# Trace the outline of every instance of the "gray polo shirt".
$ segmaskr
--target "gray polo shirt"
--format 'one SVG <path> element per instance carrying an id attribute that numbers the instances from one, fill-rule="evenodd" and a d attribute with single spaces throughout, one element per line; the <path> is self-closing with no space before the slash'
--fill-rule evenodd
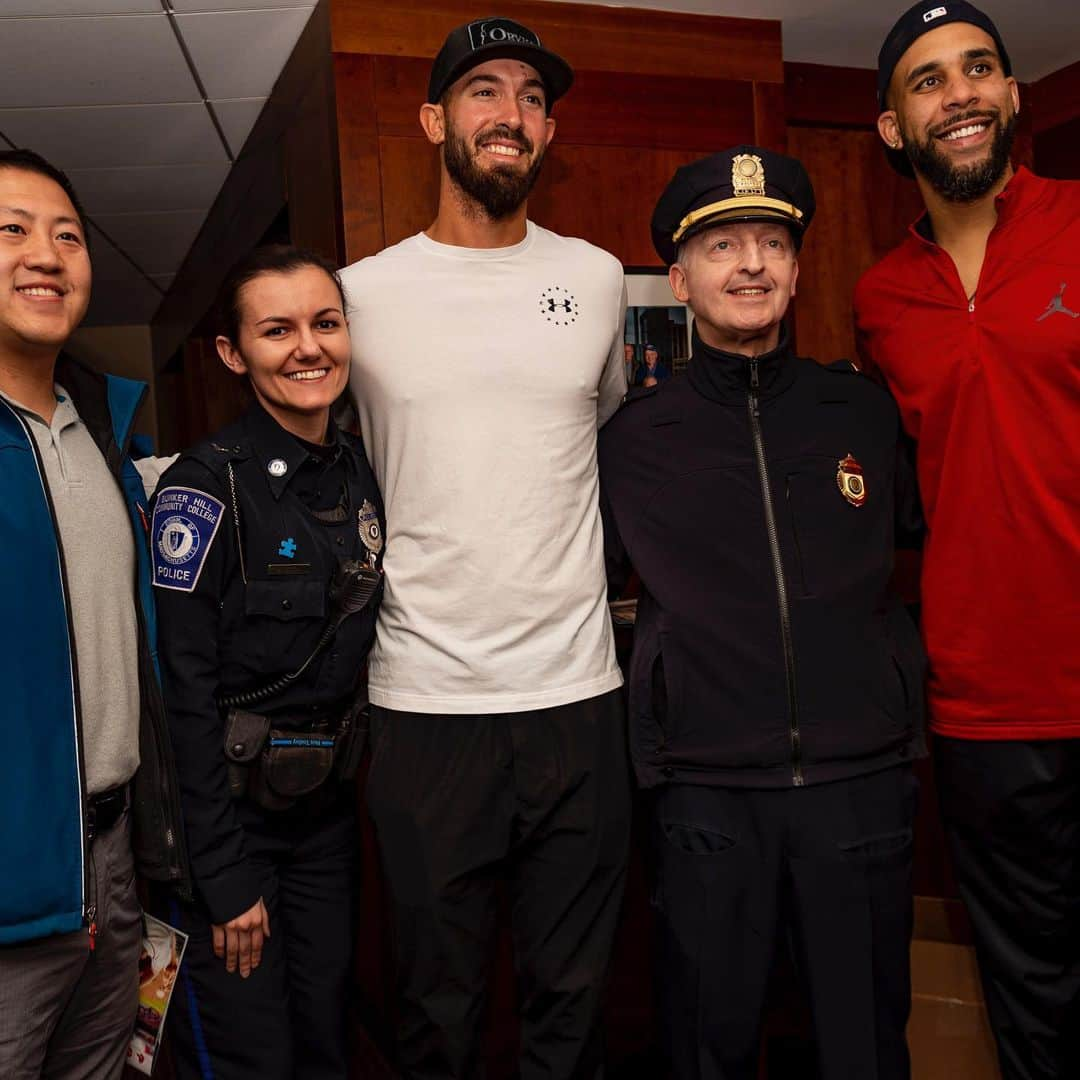
<path id="1" fill-rule="evenodd" d="M 43 462 L 63 548 L 77 659 L 87 792 L 93 795 L 130 780 L 138 765 L 139 694 L 136 615 L 134 593 L 136 558 L 127 508 L 122 495 L 102 455 L 63 387 L 55 386 L 58 402 L 50 424 L 11 398 L 3 396 L 24 418 L 33 434 Z"/>

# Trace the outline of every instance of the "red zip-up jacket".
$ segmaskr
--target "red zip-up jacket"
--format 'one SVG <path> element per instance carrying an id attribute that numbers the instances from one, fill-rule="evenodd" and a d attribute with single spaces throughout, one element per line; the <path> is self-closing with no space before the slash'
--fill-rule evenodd
<path id="1" fill-rule="evenodd" d="M 930 239 L 929 220 L 924 214 L 901 245 L 861 277 L 855 296 L 856 327 L 864 368 L 880 372 L 897 400 L 906 430 L 917 442 L 918 477 L 929 529 L 922 571 L 923 626 L 930 662 L 931 728 L 942 735 L 974 739 L 1036 739 L 1080 736 L 1080 183 L 1046 180 L 1020 168 L 997 199 L 998 221 L 990 235 L 976 294 L 969 304 L 952 258 Z"/>

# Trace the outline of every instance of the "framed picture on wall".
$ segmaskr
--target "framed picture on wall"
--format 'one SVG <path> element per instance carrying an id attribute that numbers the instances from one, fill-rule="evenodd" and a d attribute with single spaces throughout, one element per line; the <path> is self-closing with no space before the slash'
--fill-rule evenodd
<path id="1" fill-rule="evenodd" d="M 684 371 L 689 360 L 692 314 L 687 306 L 676 299 L 671 291 L 666 269 L 659 267 L 625 267 L 624 271 L 627 293 L 627 306 L 624 339 L 628 386 L 650 385 Z"/>

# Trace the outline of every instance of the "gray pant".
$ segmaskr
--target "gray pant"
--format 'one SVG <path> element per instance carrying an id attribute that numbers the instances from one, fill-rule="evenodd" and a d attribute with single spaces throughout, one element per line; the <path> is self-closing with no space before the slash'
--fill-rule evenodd
<path id="1" fill-rule="evenodd" d="M 96 904 L 97 938 L 93 952 L 87 930 L 0 947 L 0 1076 L 5 1080 L 115 1080 L 121 1075 L 138 1005 L 138 964 L 142 939 L 140 907 L 136 898 L 128 816 L 126 812 L 115 825 L 91 844 L 90 898 Z"/>

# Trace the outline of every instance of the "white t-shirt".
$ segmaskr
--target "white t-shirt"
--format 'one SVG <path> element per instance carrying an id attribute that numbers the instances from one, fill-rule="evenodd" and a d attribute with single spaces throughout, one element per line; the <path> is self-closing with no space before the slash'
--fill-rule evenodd
<path id="1" fill-rule="evenodd" d="M 606 598 L 596 459 L 596 429 L 614 413 L 626 389 L 623 362 L 623 269 L 613 256 L 579 239 L 561 237 L 529 222 L 525 240 L 506 249 L 471 249 L 436 243 L 421 233 L 343 270 L 353 348 L 351 385 L 359 405 L 365 447 L 384 497 L 387 518 L 386 587 L 370 664 L 370 699 L 385 708 L 426 713 L 521 712 L 583 700 L 620 686 Z"/>

